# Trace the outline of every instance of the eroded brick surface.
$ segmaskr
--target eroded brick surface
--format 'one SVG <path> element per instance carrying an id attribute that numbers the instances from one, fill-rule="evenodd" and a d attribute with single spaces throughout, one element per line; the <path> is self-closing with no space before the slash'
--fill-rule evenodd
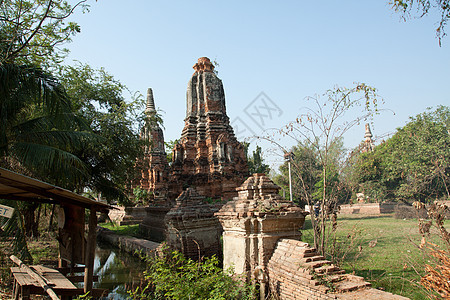
<path id="1" fill-rule="evenodd" d="M 217 255 L 221 253 L 220 237 L 221 233 L 221 226 L 214 214 L 218 209 L 204 201 L 205 197 L 199 195 L 193 188 L 189 188 L 176 199 L 176 203 L 167 214 L 165 218 L 165 222 L 167 226 L 166 237 L 166 241 L 169 246 L 180 251 L 188 258 L 197 259 L 203 256 L 208 256 Z"/>
<path id="2" fill-rule="evenodd" d="M 169 168 L 167 160 L 167 156 L 165 151 L 164 138 L 163 132 L 160 126 L 155 120 L 156 113 L 152 89 L 149 87 L 147 94 L 147 103 L 145 111 L 147 118 L 145 124 L 141 130 L 141 139 L 145 140 L 147 144 L 144 149 L 144 161 L 137 163 L 141 163 L 144 166 L 141 177 L 135 185 L 144 190 L 151 192 L 154 197 L 160 200 L 165 198 L 168 194 Z"/>
<path id="3" fill-rule="evenodd" d="M 288 239 L 280 239 L 277 244 L 272 256 L 269 261 L 267 267 L 267 271 L 271 292 L 277 295 L 282 299 L 394 299 L 409 299 L 404 297 L 381 291 L 371 288 L 369 283 L 365 281 L 363 277 L 347 274 L 322 256 L 318 255 L 315 249 L 309 246 L 309 244 L 296 240 Z"/>
<path id="4" fill-rule="evenodd" d="M 223 228 L 223 241 L 224 269 L 233 266 L 236 274 L 247 274 L 249 278 L 257 278 L 259 273 L 265 273 L 265 268 L 279 238 L 285 238 L 300 239 L 301 235 L 299 230 L 304 222 L 304 211 L 294 204 L 281 198 L 278 194 L 278 187 L 264 174 L 255 174 L 249 178 L 237 190 L 239 195 L 235 200 L 227 202 L 216 214 Z"/>
<path id="5" fill-rule="evenodd" d="M 187 93 L 187 109 L 185 123 L 180 140 L 173 150 L 173 160 L 170 172 L 169 190 L 171 199 L 177 196 L 187 187 L 195 187 L 198 193 L 207 197 L 229 200 L 236 196 L 236 187 L 240 186 L 249 173 L 243 147 L 235 137 L 226 112 L 225 95 L 222 82 L 213 71 L 214 67 L 208 58 L 202 57 L 194 66 L 194 72 L 188 84 Z"/>
<path id="6" fill-rule="evenodd" d="M 216 199 L 229 200 L 237 195 L 236 188 L 240 186 L 248 175 L 248 168 L 243 146 L 237 141 L 227 115 L 224 90 L 222 82 L 213 71 L 214 67 L 208 58 L 202 56 L 193 67 L 195 71 L 188 84 L 186 100 L 187 108 L 185 122 L 181 137 L 173 150 L 173 160 L 171 166 L 168 165 L 164 148 L 164 138 L 162 130 L 158 124 L 153 121 L 156 113 L 152 90 L 148 89 L 146 113 L 149 118 L 141 132 L 141 138 L 147 140 L 149 145 L 145 149 L 144 169 L 137 185 L 143 189 L 152 192 L 156 198 L 175 200 L 187 187 L 194 187 L 200 195 Z"/>

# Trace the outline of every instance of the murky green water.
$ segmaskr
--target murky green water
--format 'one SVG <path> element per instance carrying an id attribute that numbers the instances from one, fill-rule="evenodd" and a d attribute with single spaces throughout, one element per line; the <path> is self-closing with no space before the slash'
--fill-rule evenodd
<path id="1" fill-rule="evenodd" d="M 99 243 L 96 248 L 94 267 L 94 274 L 99 276 L 98 282 L 94 282 L 94 288 L 109 289 L 109 294 L 107 299 L 127 299 L 127 291 L 130 290 L 135 289 L 141 282 L 145 268 L 145 263 L 133 256 L 107 244 Z"/>

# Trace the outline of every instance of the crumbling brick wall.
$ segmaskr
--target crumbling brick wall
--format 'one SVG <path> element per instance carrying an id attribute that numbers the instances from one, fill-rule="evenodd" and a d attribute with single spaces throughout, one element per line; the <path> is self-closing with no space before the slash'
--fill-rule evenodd
<path id="1" fill-rule="evenodd" d="M 394 209 L 396 204 L 394 203 L 360 203 L 356 204 L 352 204 L 340 205 L 340 213 L 343 214 L 352 214 L 373 215 L 377 215 L 394 212 Z"/>
<path id="2" fill-rule="evenodd" d="M 267 272 L 271 293 L 275 298 L 284 299 L 321 299 L 333 299 L 408 299 L 404 297 L 381 291 L 370 288 L 370 284 L 364 281 L 364 278 L 358 276 L 347 274 L 322 256 L 318 255 L 315 249 L 311 247 L 306 243 L 300 241 L 289 239 L 280 239 L 267 266 Z"/>
<path id="3" fill-rule="evenodd" d="M 205 197 L 201 196 L 192 188 L 188 188 L 176 199 L 176 203 L 166 215 L 164 220 L 166 226 L 165 238 L 168 246 L 181 252 L 188 258 L 197 259 L 203 256 L 221 255 L 220 235 L 222 230 L 219 221 L 213 214 L 218 210 L 215 206 L 210 205 L 204 201 Z"/>

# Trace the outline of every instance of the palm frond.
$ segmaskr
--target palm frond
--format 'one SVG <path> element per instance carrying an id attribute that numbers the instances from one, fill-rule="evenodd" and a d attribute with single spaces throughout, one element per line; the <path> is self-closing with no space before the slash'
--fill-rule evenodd
<path id="1" fill-rule="evenodd" d="M 24 228 L 22 220 L 18 211 L 17 201 L 9 200 L 0 200 L 1 203 L 9 206 L 15 209 L 12 217 L 8 219 L 0 216 L 0 223 L 3 231 L 1 235 L 5 238 L 12 237 L 11 244 L 14 254 L 18 256 L 22 261 L 31 262 L 32 260 L 31 254 L 29 252 L 27 245 L 26 237 L 23 228 Z"/>
<path id="2" fill-rule="evenodd" d="M 62 150 L 68 151 L 73 150 L 79 150 L 83 149 L 86 145 L 86 143 L 93 142 L 98 143 L 101 141 L 101 137 L 90 132 L 65 131 L 57 130 L 52 130 L 50 131 L 33 131 L 25 132 L 17 136 L 16 142 L 30 143 L 34 143 L 43 145 L 52 146 Z"/>
<path id="3" fill-rule="evenodd" d="M 88 175 L 88 171 L 84 162 L 72 153 L 60 149 L 55 147 L 36 143 L 18 142 L 11 145 L 11 154 L 25 166 L 38 174 L 50 176 L 56 180 L 55 183 L 60 184 L 69 182 L 72 183 L 81 183 Z"/>
<path id="4" fill-rule="evenodd" d="M 8 134 L 10 127 L 23 117 L 21 113 L 28 107 L 33 106 L 39 107 L 43 115 L 47 115 L 54 116 L 55 122 L 63 124 L 65 120 L 65 113 L 71 113 L 71 106 L 64 89 L 54 77 L 39 68 L 8 63 L 0 64 L 0 156 L 6 155 L 8 150 Z"/>
<path id="5" fill-rule="evenodd" d="M 22 119 L 15 122 L 12 126 L 18 129 L 26 130 L 30 129 L 34 130 L 35 129 L 41 130 L 57 128 L 64 130 L 81 131 L 92 131 L 88 123 L 82 117 L 78 116 L 73 113 L 64 113 L 59 115 L 45 115 L 33 116 L 26 119 Z"/>

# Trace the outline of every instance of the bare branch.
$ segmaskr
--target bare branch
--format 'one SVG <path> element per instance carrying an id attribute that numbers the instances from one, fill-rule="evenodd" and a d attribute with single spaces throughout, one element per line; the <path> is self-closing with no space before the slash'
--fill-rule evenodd
<path id="1" fill-rule="evenodd" d="M 49 2 L 45 12 L 41 19 L 39 23 L 36 27 L 32 33 L 28 38 L 22 45 L 22 46 L 17 49 L 11 53 L 11 56 L 13 56 L 23 50 L 40 29 L 50 10 L 53 0 L 49 0 Z"/>

